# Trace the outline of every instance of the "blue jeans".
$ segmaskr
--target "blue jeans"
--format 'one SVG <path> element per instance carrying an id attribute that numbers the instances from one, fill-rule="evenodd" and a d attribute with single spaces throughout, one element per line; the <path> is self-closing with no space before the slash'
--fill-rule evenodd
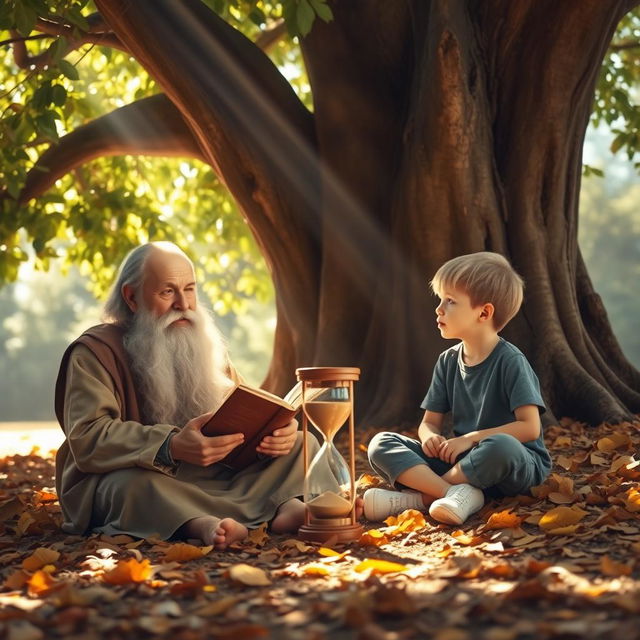
<path id="1" fill-rule="evenodd" d="M 548 474 L 548 470 L 539 463 L 538 456 L 510 434 L 497 434 L 483 439 L 474 447 L 458 456 L 456 463 L 460 463 L 461 469 L 472 485 L 481 488 L 494 497 L 519 495 L 528 493 L 531 487 L 541 484 Z M 423 453 L 420 441 L 392 432 L 381 432 L 372 438 L 368 448 L 369 461 L 373 470 L 397 488 L 405 487 L 396 480 L 403 472 L 417 465 L 425 464 L 439 476 L 443 475 L 454 466 L 437 458 L 429 457 Z"/>

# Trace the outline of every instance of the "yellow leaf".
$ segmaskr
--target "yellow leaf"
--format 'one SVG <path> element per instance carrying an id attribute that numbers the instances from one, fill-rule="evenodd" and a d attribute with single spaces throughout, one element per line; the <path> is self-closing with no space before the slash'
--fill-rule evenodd
<path id="1" fill-rule="evenodd" d="M 103 575 L 103 580 L 110 584 L 119 585 L 131 583 L 140 583 L 145 581 L 152 575 L 152 571 L 149 559 L 144 559 L 140 562 L 133 558 L 126 560 L 120 560 L 114 569 L 107 572 Z"/>
<path id="2" fill-rule="evenodd" d="M 404 565 L 383 560 L 373 559 L 366 559 L 354 567 L 355 572 L 362 572 L 370 570 L 372 575 L 376 575 L 390 573 L 407 571 L 408 567 Z"/>
<path id="3" fill-rule="evenodd" d="M 359 544 L 364 545 L 376 546 L 378 547 L 388 543 L 390 538 L 382 531 L 377 529 L 370 529 L 372 530 L 365 531 L 358 540 Z"/>
<path id="4" fill-rule="evenodd" d="M 348 552 L 342 553 L 336 551 L 332 549 L 325 547 L 321 547 L 317 550 L 319 554 L 327 557 L 336 556 L 340 556 L 344 557 Z"/>
<path id="5" fill-rule="evenodd" d="M 23 560 L 22 565 L 23 569 L 30 571 L 34 571 L 41 568 L 46 565 L 54 563 L 59 559 L 60 553 L 52 549 L 41 547 L 35 550 L 29 557 Z"/>
<path id="6" fill-rule="evenodd" d="M 330 572 L 326 565 L 318 564 L 310 564 L 302 567 L 302 573 L 305 575 L 318 575 L 325 576 L 330 574 Z"/>
<path id="7" fill-rule="evenodd" d="M 617 432 L 598 440 L 596 447 L 597 446 L 598 451 L 609 452 L 624 446 L 629 445 L 631 441 L 629 436 L 626 434 Z"/>
<path id="8" fill-rule="evenodd" d="M 176 543 L 168 547 L 164 555 L 164 560 L 167 562 L 184 562 L 201 558 L 209 553 L 213 548 L 213 546 L 198 547 L 187 543 Z"/>
<path id="9" fill-rule="evenodd" d="M 28 593 L 34 596 L 45 595 L 61 585 L 55 581 L 48 572 L 38 570 L 30 577 L 27 583 L 28 587 Z"/>
<path id="10" fill-rule="evenodd" d="M 556 529 L 565 527 L 576 524 L 582 520 L 589 513 L 576 506 L 571 507 L 559 506 L 545 513 L 539 520 L 538 525 L 543 529 L 549 531 Z"/>
<path id="11" fill-rule="evenodd" d="M 577 531 L 580 526 L 579 524 L 571 524 L 564 527 L 559 527 L 556 529 L 548 529 L 547 533 L 553 536 L 566 536 L 573 535 Z"/>
<path id="12" fill-rule="evenodd" d="M 253 567 L 246 564 L 238 564 L 233 566 L 228 570 L 227 574 L 230 579 L 236 582 L 249 586 L 265 586 L 271 584 L 271 580 L 265 571 L 257 567 Z"/>
<path id="13" fill-rule="evenodd" d="M 522 518 L 510 510 L 503 510 L 503 511 L 492 513 L 487 522 L 482 529 L 487 530 L 510 528 L 516 528 L 520 526 L 522 522 Z"/>
<path id="14" fill-rule="evenodd" d="M 426 526 L 426 521 L 423 513 L 414 509 L 408 509 L 396 516 L 391 516 L 384 521 L 388 526 L 401 527 L 403 531 L 409 531 L 418 530 Z"/>
<path id="15" fill-rule="evenodd" d="M 485 541 L 482 536 L 471 536 L 461 530 L 457 530 L 453 532 L 452 531 L 451 536 L 455 538 L 458 543 L 467 546 L 471 546 L 479 544 Z"/>

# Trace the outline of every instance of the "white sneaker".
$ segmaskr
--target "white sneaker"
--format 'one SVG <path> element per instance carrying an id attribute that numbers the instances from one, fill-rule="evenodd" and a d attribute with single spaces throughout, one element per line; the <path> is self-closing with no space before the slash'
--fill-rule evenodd
<path id="1" fill-rule="evenodd" d="M 429 514 L 433 519 L 443 523 L 452 524 L 461 524 L 466 521 L 469 516 L 481 509 L 484 504 L 484 495 L 481 490 L 468 484 L 459 484 L 451 486 L 444 497 L 436 500 L 432 503 L 429 509 Z"/>
<path id="2" fill-rule="evenodd" d="M 364 515 L 367 520 L 376 521 L 381 521 L 392 515 L 398 514 L 405 510 L 410 509 L 425 510 L 421 493 L 413 491 L 391 491 L 378 488 L 374 488 L 366 490 L 363 497 L 364 501 Z"/>

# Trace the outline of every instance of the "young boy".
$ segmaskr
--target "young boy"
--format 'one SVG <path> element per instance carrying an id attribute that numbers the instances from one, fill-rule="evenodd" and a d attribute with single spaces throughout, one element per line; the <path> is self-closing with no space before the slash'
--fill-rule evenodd
<path id="1" fill-rule="evenodd" d="M 447 524 L 460 524 L 485 504 L 483 490 L 494 496 L 523 494 L 543 481 L 550 471 L 551 461 L 543 441 L 540 414 L 545 411 L 537 377 L 523 354 L 497 334 L 519 310 L 523 295 L 523 281 L 503 256 L 489 252 L 480 252 L 451 259 L 437 271 L 430 285 L 441 301 L 436 310 L 437 324 L 443 338 L 461 340 L 439 356 L 428 392 L 421 406 L 426 411 L 418 430 L 419 441 L 391 432 L 378 433 L 371 441 L 368 451 L 371 467 L 400 491 L 369 489 L 364 495 L 364 514 L 368 520 L 380 520 L 409 508 L 428 510 L 433 519 Z M 444 415 L 450 411 L 452 415 L 454 436 L 447 439 L 440 433 Z"/>

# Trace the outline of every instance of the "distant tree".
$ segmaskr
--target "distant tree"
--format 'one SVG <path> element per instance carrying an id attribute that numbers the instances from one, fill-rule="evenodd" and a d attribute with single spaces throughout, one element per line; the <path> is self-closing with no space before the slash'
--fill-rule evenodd
<path id="1" fill-rule="evenodd" d="M 71 259 L 111 265 L 123 249 L 143 234 L 158 237 L 168 233 L 150 209 L 138 211 L 137 191 L 122 168 L 113 177 L 102 164 L 97 176 L 79 171 L 76 189 L 98 190 L 95 198 L 34 203 L 58 179 L 99 155 L 146 154 L 196 158 L 213 168 L 244 215 L 272 275 L 278 313 L 274 355 L 266 385 L 282 392 L 289 384 L 295 366 L 317 364 L 359 364 L 364 374 L 358 393 L 371 418 L 393 422 L 412 415 L 443 344 L 437 334 L 425 281 L 444 260 L 459 254 L 490 248 L 509 256 L 528 284 L 524 309 L 504 333 L 531 357 L 553 410 L 592 422 L 622 420 L 640 409 L 640 375 L 622 355 L 576 244 L 582 146 L 601 67 L 619 22 L 638 0 L 489 0 L 430 0 L 327 2 L 320 0 L 247 1 L 95 0 L 99 14 L 86 14 L 84 2 L 31 0 L 5 4 L 0 25 L 14 28 L 16 62 L 28 69 L 39 85 L 26 100 L 9 106 L 7 128 L 15 134 L 13 144 L 5 147 L 7 185 L 4 224 L 4 271 L 18 268 L 17 231 L 27 229 L 41 258 L 46 259 L 55 233 L 80 236 L 70 250 Z M 70 118 L 71 105 L 92 105 L 90 95 L 70 101 L 79 72 L 67 59 L 87 44 L 96 44 L 128 66 L 134 57 L 154 80 L 136 87 L 136 101 L 69 131 L 57 141 L 56 123 Z M 263 51 L 279 26 L 268 26 L 281 16 L 298 35 L 313 99 L 312 111 Z M 618 62 L 611 56 L 610 72 L 599 79 L 612 92 L 596 102 L 600 116 L 608 118 L 623 102 L 615 83 Z M 48 139 L 56 142 L 34 161 L 26 148 Z M 47 45 L 29 54 L 24 42 L 36 31 Z M 103 177 L 110 186 L 128 185 L 115 195 L 99 186 Z M 246 28 L 243 9 L 260 28 Z M 16 216 L 11 200 L 29 206 Z M 619 141 L 633 153 L 635 137 Z M 632 50 L 617 46 L 617 61 Z M 119 67 L 103 62 L 106 75 Z M 207 223 L 196 237 L 207 239 Z"/>

